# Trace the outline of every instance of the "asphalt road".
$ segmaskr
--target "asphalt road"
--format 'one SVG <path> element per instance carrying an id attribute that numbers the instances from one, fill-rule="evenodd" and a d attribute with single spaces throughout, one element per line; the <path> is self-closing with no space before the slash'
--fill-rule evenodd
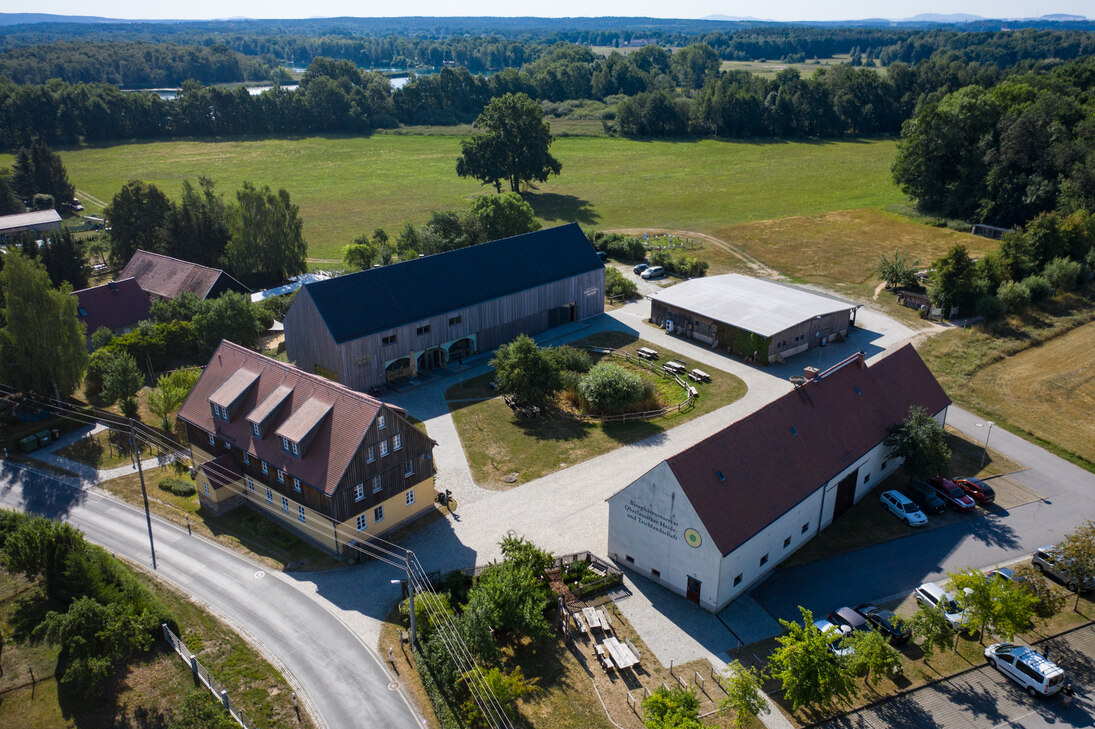
<path id="1" fill-rule="evenodd" d="M 156 576 L 182 590 L 230 624 L 275 663 L 308 702 L 308 710 L 321 728 L 348 729 L 355 727 L 412 728 L 423 724 L 401 691 L 389 691 L 390 677 L 379 658 L 346 624 L 325 609 L 289 576 L 269 570 L 205 539 L 188 535 L 185 529 L 153 517 L 157 564 Z M 152 568 L 144 513 L 98 492 L 92 492 L 0 463 L 0 504 L 70 522 L 82 530 L 89 540 L 135 563 Z"/>
<path id="2" fill-rule="evenodd" d="M 1087 519 L 1095 518 L 1095 475 L 999 428 L 993 428 L 989 446 L 1028 467 L 1012 476 L 1045 498 L 1010 510 L 1002 509 L 946 526 L 789 569 L 779 570 L 750 595 L 776 618 L 799 619 L 799 604 L 818 614 L 826 614 L 837 607 L 870 601 L 880 602 L 910 594 L 919 583 L 944 579 L 947 573 L 969 567 L 983 568 L 1024 557 L 1039 547 L 1060 541 L 1066 534 Z M 980 418 L 953 405 L 949 410 L 947 423 L 983 442 L 987 428 L 977 426 Z"/>

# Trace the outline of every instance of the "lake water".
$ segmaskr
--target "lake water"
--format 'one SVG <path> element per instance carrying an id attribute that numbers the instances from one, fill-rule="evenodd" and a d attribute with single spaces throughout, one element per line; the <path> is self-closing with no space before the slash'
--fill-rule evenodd
<path id="1" fill-rule="evenodd" d="M 145 91 L 157 94 L 161 99 L 170 100 L 174 100 L 180 90 L 179 88 L 163 88 L 159 89 L 123 89 L 126 91 Z M 410 80 L 410 76 L 398 76 L 389 78 L 393 89 L 397 89 L 401 88 Z M 248 91 L 252 96 L 256 96 L 272 88 L 272 85 L 265 85 L 261 86 L 253 86 L 247 87 Z M 280 87 L 288 91 L 294 91 L 299 88 L 299 84 L 285 84 Z"/>

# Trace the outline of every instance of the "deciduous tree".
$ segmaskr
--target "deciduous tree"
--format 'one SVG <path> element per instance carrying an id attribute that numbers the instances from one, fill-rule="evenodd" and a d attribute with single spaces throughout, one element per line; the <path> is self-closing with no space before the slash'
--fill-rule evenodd
<path id="1" fill-rule="evenodd" d="M 491 241 L 535 231 L 542 227 L 541 223 L 537 220 L 532 206 L 515 192 L 507 192 L 499 195 L 486 195 L 478 197 L 472 202 L 471 211 L 478 221 L 483 240 Z"/>
<path id="2" fill-rule="evenodd" d="M 957 638 L 956 632 L 940 608 L 931 606 L 923 606 L 912 617 L 909 621 L 909 625 L 914 635 L 920 636 L 922 640 L 920 646 L 926 659 L 930 659 L 939 648 L 952 648 L 956 646 Z"/>
<path id="3" fill-rule="evenodd" d="M 172 430 L 169 415 L 180 408 L 196 383 L 202 371 L 197 368 L 183 368 L 160 376 L 157 380 L 157 387 L 148 393 L 149 410 L 161 418 L 161 425 L 163 429 L 168 431 Z"/>
<path id="4" fill-rule="evenodd" d="M 856 695 L 857 688 L 847 670 L 835 660 L 829 649 L 830 639 L 814 626 L 812 613 L 801 606 L 802 623 L 780 620 L 786 632 L 777 638 L 780 645 L 771 655 L 769 662 L 769 672 L 772 677 L 781 681 L 787 699 L 791 701 L 793 710 L 797 711 L 804 706 L 830 708 L 835 700 L 849 700 Z"/>
<path id="5" fill-rule="evenodd" d="M 678 687 L 667 689 L 662 685 L 642 701 L 643 717 L 644 726 L 648 729 L 703 729 L 703 724 L 699 718 L 699 701 L 694 691 Z"/>
<path id="6" fill-rule="evenodd" d="M 543 403 L 557 391 L 561 385 L 559 372 L 550 356 L 536 345 L 535 341 L 526 335 L 519 335 L 516 339 L 497 348 L 494 358 L 490 362 L 496 373 L 495 379 L 501 392 L 512 395 L 521 402 L 533 404 Z"/>
<path id="7" fill-rule="evenodd" d="M 480 131 L 472 139 L 462 142 L 462 153 L 457 163 L 456 171 L 459 176 L 476 178 L 484 184 L 492 184 L 501 193 L 501 181 L 509 181 L 511 192 L 520 193 L 522 184 L 534 181 L 543 182 L 552 174 L 559 174 L 562 166 L 548 151 L 554 139 L 545 120 L 542 105 L 523 93 L 508 93 L 491 100 L 476 120 L 475 127 Z"/>
<path id="8" fill-rule="evenodd" d="M 283 188 L 274 193 L 267 185 L 259 189 L 246 180 L 237 194 L 237 203 L 229 208 L 228 220 L 231 239 L 227 246 L 225 255 L 230 269 L 245 281 L 259 284 L 276 283 L 306 271 L 307 245 L 303 236 L 303 226 L 298 206 L 292 203 L 288 192 Z"/>
<path id="9" fill-rule="evenodd" d="M 104 210 L 104 215 L 110 226 L 111 246 L 110 257 L 115 266 L 124 266 L 138 249 L 159 253 L 166 253 L 168 241 L 168 222 L 174 211 L 174 205 L 162 191 L 155 186 L 139 180 L 133 180 L 123 186 Z"/>
<path id="10" fill-rule="evenodd" d="M 58 291 L 52 287 L 47 273 L 39 264 L 20 255 L 9 253 L 0 272 L 0 288 L 4 292 L 3 327 L 0 331 L 0 375 L 5 383 L 16 388 L 41 394 L 69 395 L 79 383 L 87 360 L 84 326 L 77 317 L 77 301 L 66 284 Z"/>
<path id="11" fill-rule="evenodd" d="M 1068 584 L 1077 590 L 1074 605 L 1074 611 L 1078 608 L 1080 590 L 1090 588 L 1095 581 L 1095 522 L 1088 520 L 1067 535 L 1058 546 L 1059 556 L 1057 566 L 1066 575 Z"/>
<path id="12" fill-rule="evenodd" d="M 893 256 L 888 258 L 886 254 L 881 254 L 876 269 L 876 275 L 885 282 L 888 288 L 908 287 L 917 285 L 916 272 L 920 264 L 919 260 L 913 260 L 911 254 L 895 248 Z"/>
<path id="13" fill-rule="evenodd" d="M 762 691 L 764 677 L 762 672 L 754 667 L 746 667 L 736 660 L 729 665 L 726 674 L 720 683 L 727 695 L 719 704 L 719 710 L 732 710 L 731 726 L 735 729 L 744 729 L 760 716 L 769 713 L 770 709 Z"/>
<path id="14" fill-rule="evenodd" d="M 892 454 L 903 459 L 903 466 L 910 475 L 918 479 L 943 471 L 950 461 L 951 451 L 946 442 L 945 432 L 942 425 L 920 406 L 914 405 L 909 408 L 904 424 L 893 427 L 884 444 L 892 450 Z"/>
<path id="15" fill-rule="evenodd" d="M 875 685 L 885 676 L 893 677 L 901 668 L 900 656 L 890 644 L 889 640 L 877 631 L 872 630 L 868 631 L 856 630 L 844 640 L 843 645 L 852 649 L 848 668 L 852 670 L 865 672 L 864 684 Z"/>

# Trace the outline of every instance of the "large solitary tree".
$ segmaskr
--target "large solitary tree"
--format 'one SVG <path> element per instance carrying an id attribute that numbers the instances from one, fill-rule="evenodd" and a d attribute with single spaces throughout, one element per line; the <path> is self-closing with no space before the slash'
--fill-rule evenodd
<path id="1" fill-rule="evenodd" d="M 920 406 L 913 405 L 909 409 L 904 423 L 891 429 L 891 434 L 886 438 L 885 445 L 891 449 L 894 456 L 902 458 L 904 468 L 914 478 L 922 479 L 933 473 L 943 472 L 950 460 L 951 451 L 946 442 L 946 436 L 942 425 Z"/>
<path id="2" fill-rule="evenodd" d="M 457 162 L 456 171 L 459 176 L 476 178 L 484 184 L 492 184 L 500 193 L 502 181 L 509 181 L 511 191 L 519 193 L 522 183 L 546 181 L 549 175 L 561 173 L 561 164 L 548 151 L 554 138 L 546 121 L 541 104 L 523 93 L 508 93 L 491 101 L 476 120 L 475 126 L 481 131 L 471 139 L 462 142 L 462 153 Z"/>
<path id="3" fill-rule="evenodd" d="M 47 273 L 38 263 L 12 251 L 6 256 L 0 278 L 0 289 L 4 291 L 3 327 L 0 331 L 0 377 L 6 384 L 25 391 L 62 396 L 68 396 L 79 383 L 87 360 L 84 325 L 77 319 L 77 300 L 66 283 L 59 292 L 52 287 Z"/>

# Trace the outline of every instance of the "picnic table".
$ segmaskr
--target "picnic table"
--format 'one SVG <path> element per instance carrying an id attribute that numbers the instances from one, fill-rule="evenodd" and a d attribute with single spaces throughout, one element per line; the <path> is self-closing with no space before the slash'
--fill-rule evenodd
<path id="1" fill-rule="evenodd" d="M 601 627 L 601 622 L 596 610 L 591 607 L 586 607 L 581 609 L 581 612 L 590 628 L 597 628 Z"/>
<path id="2" fill-rule="evenodd" d="M 711 380 L 711 376 L 707 373 L 699 369 L 692 369 L 688 374 L 689 377 L 695 381 L 699 382 L 700 381 L 708 382 Z"/>
<path id="3" fill-rule="evenodd" d="M 606 638 L 603 644 L 607 650 L 613 662 L 618 668 L 622 669 L 630 667 L 639 663 L 639 660 L 626 645 L 620 643 L 615 637 L 610 638 Z"/>
<path id="4" fill-rule="evenodd" d="M 643 347 L 636 350 L 639 357 L 650 360 L 655 359 L 659 356 L 658 352 L 650 348 Z"/>
<path id="5" fill-rule="evenodd" d="M 672 360 L 667 362 L 663 366 L 663 370 L 670 373 L 677 374 L 685 372 L 687 368 L 684 364 L 678 361 Z"/>

